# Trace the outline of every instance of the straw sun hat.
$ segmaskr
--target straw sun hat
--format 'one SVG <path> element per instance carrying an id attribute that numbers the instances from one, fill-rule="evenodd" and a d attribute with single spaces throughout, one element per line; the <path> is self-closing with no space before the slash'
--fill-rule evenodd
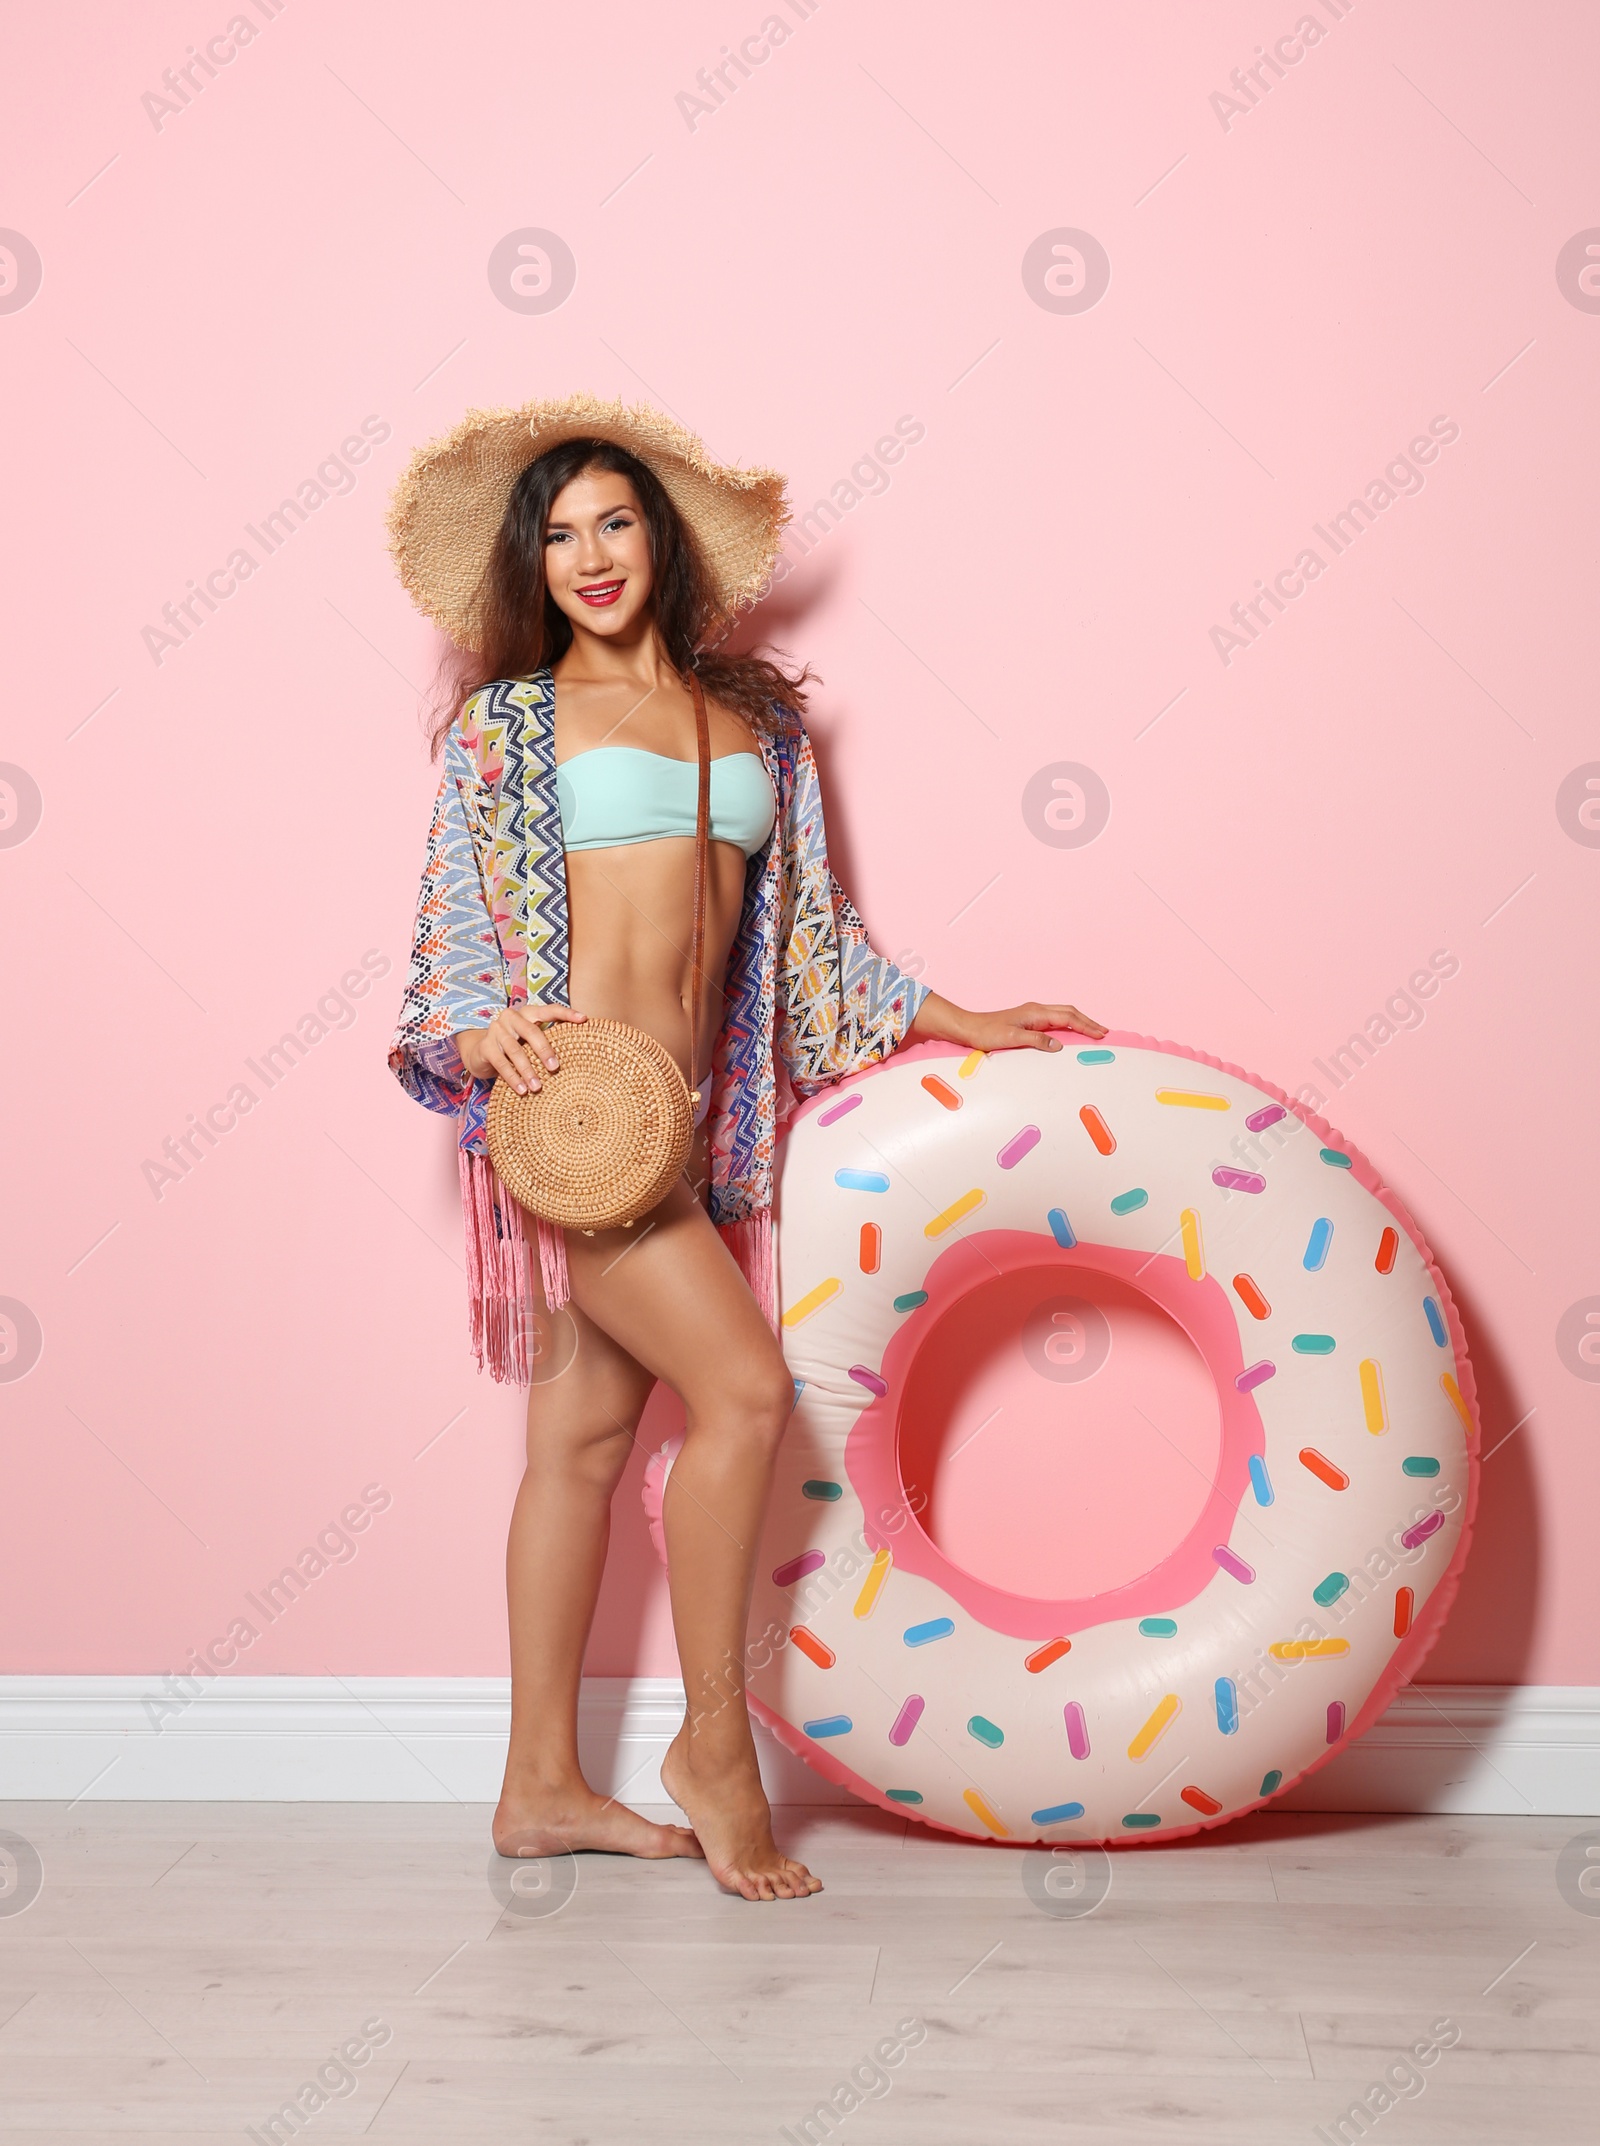
<path id="1" fill-rule="evenodd" d="M 481 644 L 479 602 L 482 579 L 516 478 L 538 454 L 573 437 L 596 437 L 629 449 L 656 473 L 700 546 L 726 617 L 762 594 L 777 559 L 782 528 L 789 517 L 782 476 L 772 470 L 727 468 L 712 461 L 701 442 L 672 419 L 646 406 L 633 407 L 578 394 L 510 409 L 471 412 L 451 431 L 420 449 L 395 487 L 387 519 L 391 548 L 403 585 L 419 607 L 460 646 L 476 652 Z"/>

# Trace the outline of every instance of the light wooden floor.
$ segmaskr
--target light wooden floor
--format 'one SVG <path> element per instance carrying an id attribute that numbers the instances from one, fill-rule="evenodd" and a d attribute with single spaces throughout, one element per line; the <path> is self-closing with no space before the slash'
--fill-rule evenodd
<path id="1" fill-rule="evenodd" d="M 1265 1816 L 1192 1843 L 1115 1855 L 1110 1893 L 1091 1918 L 1058 1919 L 1029 1898 L 1019 1851 L 953 1842 L 866 1810 L 786 1812 L 780 1835 L 824 1875 L 829 1890 L 808 1903 L 754 1907 L 718 1894 L 702 1867 L 580 1858 L 576 1889 L 557 1914 L 508 1911 L 490 1886 L 486 1808 L 476 1806 L 0 1805 L 0 1826 L 33 1842 L 43 1861 L 44 1889 L 23 1914 L 0 1914 L 0 2133 L 10 2146 L 131 2138 L 238 2144 L 370 2020 L 393 2030 L 345 2096 L 303 2121 L 302 2139 L 361 2133 L 381 2142 L 745 2142 L 828 2136 L 843 2146 L 1009 2146 L 1047 2140 L 1279 2146 L 1323 2135 L 1435 2021 L 1452 2020 L 1461 2036 L 1423 2072 L 1424 2090 L 1365 2122 L 1380 2146 L 1592 2142 L 1600 2132 L 1600 1919 L 1576 1911 L 1556 1889 L 1556 1858 L 1585 1820 Z M 889 2088 L 822 2131 L 813 2114 L 902 2022 L 926 2035 L 886 2077 Z"/>

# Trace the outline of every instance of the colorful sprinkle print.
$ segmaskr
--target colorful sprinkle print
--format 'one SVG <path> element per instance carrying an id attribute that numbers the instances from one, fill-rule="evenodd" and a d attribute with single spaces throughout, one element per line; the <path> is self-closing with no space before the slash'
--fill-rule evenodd
<path id="1" fill-rule="evenodd" d="M 1027 1155 L 1039 1142 L 1042 1136 L 1040 1127 L 1030 1124 L 1023 1127 L 999 1149 L 996 1158 L 999 1168 L 1011 1169 Z"/>
<path id="2" fill-rule="evenodd" d="M 1083 1049 L 1076 1053 L 1077 1061 L 1084 1065 L 1100 1065 L 1114 1062 L 1116 1053 L 1109 1049 Z"/>
<path id="3" fill-rule="evenodd" d="M 1253 1317 L 1260 1321 L 1270 1316 L 1271 1306 L 1253 1279 L 1247 1274 L 1240 1273 L 1233 1278 L 1233 1287 Z"/>
<path id="4" fill-rule="evenodd" d="M 925 1709 L 925 1701 L 922 1696 L 913 1694 L 904 1701 L 888 1733 L 888 1740 L 892 1746 L 901 1747 L 908 1743 Z"/>
<path id="5" fill-rule="evenodd" d="M 927 1093 L 949 1110 L 953 1111 L 962 1108 L 963 1099 L 942 1079 L 934 1074 L 922 1077 L 921 1085 Z"/>
<path id="6" fill-rule="evenodd" d="M 1274 1493 L 1265 1459 L 1259 1455 L 1252 1454 L 1249 1459 L 1249 1471 L 1254 1495 L 1259 1506 L 1268 1507 L 1274 1503 Z"/>
<path id="7" fill-rule="evenodd" d="M 1213 1547 L 1213 1558 L 1218 1567 L 1243 1584 L 1252 1584 L 1256 1577 L 1255 1569 L 1242 1559 L 1229 1546 L 1220 1544 Z"/>
<path id="8" fill-rule="evenodd" d="M 877 1550 L 853 1607 L 853 1616 L 862 1620 L 871 1614 L 890 1571 L 893 1555 L 886 1546 Z"/>
<path id="9" fill-rule="evenodd" d="M 775 1568 L 772 1573 L 772 1581 L 779 1587 L 788 1587 L 826 1564 L 826 1556 L 822 1551 L 814 1549 L 803 1553 Z"/>
<path id="10" fill-rule="evenodd" d="M 1138 1630 L 1142 1636 L 1156 1638 L 1166 1638 L 1175 1636 L 1178 1628 L 1176 1621 L 1168 1617 L 1151 1616 L 1139 1620 Z"/>
<path id="11" fill-rule="evenodd" d="M 1445 1514 L 1440 1510 L 1435 1510 L 1403 1532 L 1400 1537 L 1401 1544 L 1408 1549 L 1418 1547 L 1440 1529 L 1444 1525 Z"/>
<path id="12" fill-rule="evenodd" d="M 1215 1709 L 1219 1732 L 1224 1735 L 1236 1734 L 1239 1723 L 1239 1715 L 1236 1686 L 1233 1680 L 1226 1678 L 1218 1678 L 1214 1687 Z"/>
<path id="13" fill-rule="evenodd" d="M 928 1291 L 916 1290 L 897 1296 L 893 1301 L 893 1309 L 898 1313 L 907 1313 L 918 1308 L 928 1301 Z"/>
<path id="14" fill-rule="evenodd" d="M 1168 1693 L 1158 1703 L 1127 1747 L 1130 1760 L 1139 1760 L 1145 1757 L 1181 1710 L 1181 1698 L 1176 1694 Z"/>
<path id="15" fill-rule="evenodd" d="M 788 1308 L 782 1315 L 782 1323 L 785 1328 L 793 1328 L 840 1293 L 843 1284 L 838 1277 L 830 1277 L 818 1284 Z"/>
<path id="16" fill-rule="evenodd" d="M 985 1204 L 986 1194 L 981 1188 L 975 1188 L 968 1191 L 925 1224 L 923 1233 L 930 1238 L 938 1237 L 968 1214 Z"/>
<path id="17" fill-rule="evenodd" d="M 1108 1156 L 1115 1151 L 1116 1141 L 1102 1113 L 1095 1106 L 1089 1105 L 1080 1109 L 1079 1118 L 1097 1151 L 1103 1156 Z"/>
<path id="18" fill-rule="evenodd" d="M 1373 1359 L 1364 1359 L 1359 1366 L 1360 1385 L 1365 1423 L 1368 1431 L 1374 1435 L 1382 1435 L 1388 1428 L 1385 1394 L 1380 1363 Z"/>
<path id="19" fill-rule="evenodd" d="M 1439 1305 L 1430 1294 L 1423 1299 L 1423 1307 L 1430 1331 L 1436 1344 L 1442 1348 L 1449 1346 L 1449 1335 Z"/>
<path id="20" fill-rule="evenodd" d="M 1346 1709 L 1344 1701 L 1334 1701 L 1329 1704 L 1326 1715 L 1326 1742 L 1330 1745 L 1337 1743 L 1344 1736 L 1346 1724 Z"/>
<path id="21" fill-rule="evenodd" d="M 1306 1447 L 1300 1451 L 1298 1458 L 1303 1466 L 1332 1490 L 1343 1491 L 1349 1487 L 1350 1476 L 1315 1449 Z"/>
<path id="22" fill-rule="evenodd" d="M 987 1055 L 983 1050 L 971 1050 L 963 1057 L 957 1069 L 958 1077 L 964 1079 L 970 1078 Z"/>
<path id="23" fill-rule="evenodd" d="M 1440 1463 L 1436 1458 L 1425 1456 L 1407 1456 L 1402 1462 L 1402 1471 L 1407 1477 L 1422 1478 L 1434 1478 L 1440 1473 Z"/>
<path id="24" fill-rule="evenodd" d="M 878 1398 L 886 1396 L 888 1389 L 887 1384 L 879 1374 L 862 1365 L 854 1365 L 849 1368 L 848 1376 Z"/>
<path id="25" fill-rule="evenodd" d="M 816 1122 L 821 1127 L 828 1127 L 861 1105 L 864 1096 L 857 1089 L 820 1112 Z"/>
<path id="26" fill-rule="evenodd" d="M 1180 1213 L 1180 1229 L 1185 1261 L 1186 1272 L 1190 1280 L 1204 1280 L 1206 1271 L 1204 1257 L 1201 1218 L 1197 1209 L 1186 1207 Z"/>
<path id="27" fill-rule="evenodd" d="M 1341 1572 L 1333 1572 L 1313 1589 L 1313 1599 L 1320 1606 L 1327 1607 L 1339 1599 L 1348 1591 L 1350 1583 L 1347 1575 Z"/>
<path id="28" fill-rule="evenodd" d="M 1058 1246 L 1064 1249 L 1071 1249 L 1076 1245 L 1077 1239 L 1065 1212 L 1057 1206 L 1048 1210 L 1047 1219 L 1053 1237 Z"/>
<path id="29" fill-rule="evenodd" d="M 1306 1355 L 1328 1355 L 1334 1353 L 1336 1346 L 1335 1336 L 1317 1333 L 1304 1333 L 1292 1336 L 1291 1347 L 1294 1352 Z"/>
<path id="30" fill-rule="evenodd" d="M 925 1801 L 920 1791 L 890 1788 L 884 1791 L 888 1800 L 907 1805 L 920 1805 Z"/>
<path id="31" fill-rule="evenodd" d="M 1469 1437 L 1473 1436 L 1474 1428 L 1470 1412 L 1453 1375 L 1448 1371 L 1440 1375 L 1439 1382 Z"/>
<path id="32" fill-rule="evenodd" d="M 1263 1359 L 1236 1375 L 1234 1383 L 1238 1391 L 1245 1393 L 1275 1376 L 1276 1366 L 1272 1361 Z"/>
<path id="33" fill-rule="evenodd" d="M 1260 1194 L 1266 1190 L 1266 1179 L 1258 1173 L 1229 1166 L 1217 1166 L 1211 1173 L 1213 1182 L 1224 1189 L 1235 1190 L 1251 1194 Z"/>
<path id="34" fill-rule="evenodd" d="M 865 1222 L 860 1226 L 859 1243 L 859 1266 L 862 1273 L 873 1274 L 878 1273 L 881 1263 L 882 1239 L 882 1226 L 872 1222 Z"/>
<path id="35" fill-rule="evenodd" d="M 953 1619 L 947 1617 L 940 1617 L 921 1622 L 906 1629 L 902 1635 L 906 1646 L 917 1647 L 935 1642 L 951 1635 L 955 1628 Z"/>
<path id="36" fill-rule="evenodd" d="M 1393 1272 L 1399 1243 L 1399 1233 L 1391 1226 L 1386 1226 L 1381 1234 L 1374 1264 L 1377 1272 L 1384 1276 Z"/>
<path id="37" fill-rule="evenodd" d="M 1073 1700 L 1063 1707 L 1063 1716 L 1069 1751 L 1075 1760 L 1086 1760 L 1090 1754 L 1090 1741 L 1083 1709 L 1079 1702 Z"/>
<path id="38" fill-rule="evenodd" d="M 1245 1124 L 1251 1132 L 1261 1132 L 1285 1118 L 1288 1113 L 1284 1106 L 1277 1104 L 1271 1104 L 1246 1115 Z"/>
<path id="39" fill-rule="evenodd" d="M 832 1668 L 837 1662 L 836 1653 L 806 1627 L 798 1625 L 791 1628 L 790 1639 L 817 1667 L 824 1669 Z"/>
<path id="40" fill-rule="evenodd" d="M 1410 1586 L 1403 1586 L 1396 1591 L 1393 1621 L 1393 1633 L 1398 1639 L 1405 1636 L 1410 1632 L 1415 1606 L 1415 1592 Z"/>
<path id="41" fill-rule="evenodd" d="M 824 1479 L 809 1479 L 801 1484 L 802 1495 L 811 1500 L 823 1502 L 837 1502 L 843 1495 L 843 1486 L 835 1481 Z"/>
<path id="42" fill-rule="evenodd" d="M 975 1715 L 968 1720 L 967 1727 L 968 1733 L 976 1740 L 991 1748 L 997 1748 L 1004 1743 L 1004 1732 L 996 1725 L 983 1716 Z"/>
<path id="43" fill-rule="evenodd" d="M 1219 1800 L 1194 1785 L 1186 1786 L 1180 1791 L 1181 1799 L 1192 1808 L 1204 1815 L 1213 1816 L 1219 1813 L 1223 1807 Z"/>
<path id="44" fill-rule="evenodd" d="M 1275 1659 L 1285 1660 L 1327 1659 L 1347 1655 L 1350 1650 L 1349 1640 L 1333 1638 L 1317 1640 L 1295 1640 L 1271 1643 L 1268 1651 Z"/>
<path id="45" fill-rule="evenodd" d="M 1111 1212 L 1119 1217 L 1142 1208 L 1148 1203 L 1149 1194 L 1144 1188 L 1133 1188 L 1112 1198 L 1109 1204 Z"/>
<path id="46" fill-rule="evenodd" d="M 1318 1272 L 1324 1268 L 1333 1234 L 1333 1224 L 1330 1218 L 1320 1217 L 1312 1224 L 1302 1262 L 1303 1268 L 1309 1272 Z"/>
<path id="47" fill-rule="evenodd" d="M 1061 1636 L 1047 1643 L 1025 1657 L 1024 1666 L 1029 1673 L 1038 1674 L 1066 1655 L 1071 1649 L 1071 1640 Z"/>
<path id="48" fill-rule="evenodd" d="M 1259 1793 L 1263 1797 L 1268 1797 L 1276 1793 L 1282 1784 L 1284 1776 L 1281 1770 L 1275 1769 L 1270 1771 L 1264 1776 Z"/>
<path id="49" fill-rule="evenodd" d="M 886 1172 L 851 1168 L 842 1168 L 835 1171 L 835 1183 L 843 1189 L 885 1194 L 889 1189 L 891 1180 Z"/>
<path id="50" fill-rule="evenodd" d="M 1348 1169 L 1352 1168 L 1352 1159 L 1348 1153 L 1323 1146 L 1319 1151 L 1321 1160 L 1326 1164 L 1333 1167 Z"/>
<path id="51" fill-rule="evenodd" d="M 1073 1820 L 1085 1816 L 1085 1806 L 1079 1802 L 1067 1802 L 1035 1811 L 1031 1814 L 1030 1823 L 1043 1827 Z"/>
<path id="52" fill-rule="evenodd" d="M 1150 1813 L 1135 1812 L 1124 1815 L 1122 1825 L 1128 1829 L 1148 1829 L 1158 1827 L 1163 1823 L 1160 1814 Z"/>
<path id="53" fill-rule="evenodd" d="M 1224 1111 L 1231 1107 L 1227 1098 L 1208 1093 L 1170 1089 L 1157 1089 L 1156 1102 L 1165 1105 Z"/>
<path id="54" fill-rule="evenodd" d="M 963 1800 L 989 1831 L 997 1837 L 1005 1838 L 1009 1836 L 1005 1827 L 982 1796 L 974 1789 L 968 1788 L 963 1791 Z"/>
<path id="55" fill-rule="evenodd" d="M 822 1739 L 850 1733 L 853 1729 L 853 1723 L 849 1715 L 840 1714 L 803 1722 L 804 1733 L 815 1739 Z"/>

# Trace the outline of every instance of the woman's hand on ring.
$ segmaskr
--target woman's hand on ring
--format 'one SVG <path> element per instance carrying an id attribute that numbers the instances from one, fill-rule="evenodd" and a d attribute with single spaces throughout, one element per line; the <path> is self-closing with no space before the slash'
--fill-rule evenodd
<path id="1" fill-rule="evenodd" d="M 974 1048 L 989 1050 L 1021 1046 L 1049 1050 L 1062 1048 L 1061 1043 L 1046 1032 L 1053 1029 L 1067 1029 L 1094 1037 L 1105 1036 L 1107 1027 L 1073 1006 L 1031 1002 L 999 1011 L 970 1013 L 964 1040 Z"/>
<path id="2" fill-rule="evenodd" d="M 519 1094 L 539 1089 L 542 1084 L 535 1069 L 536 1061 L 552 1073 L 559 1069 L 559 1058 L 544 1028 L 558 1021 L 581 1022 L 586 1016 L 570 1007 L 522 1004 L 502 1009 L 486 1028 L 460 1031 L 455 1037 L 464 1068 L 473 1079 L 505 1078 Z"/>

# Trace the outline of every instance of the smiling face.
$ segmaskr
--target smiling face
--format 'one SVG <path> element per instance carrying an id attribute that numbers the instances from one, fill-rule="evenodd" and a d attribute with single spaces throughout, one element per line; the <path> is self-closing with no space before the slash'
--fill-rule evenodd
<path id="1" fill-rule="evenodd" d="M 633 486 L 626 477 L 605 470 L 585 470 L 563 487 L 552 502 L 545 540 L 545 572 L 549 594 L 577 631 L 612 640 L 626 640 L 645 623 L 650 610 L 653 578 L 648 531 Z"/>

